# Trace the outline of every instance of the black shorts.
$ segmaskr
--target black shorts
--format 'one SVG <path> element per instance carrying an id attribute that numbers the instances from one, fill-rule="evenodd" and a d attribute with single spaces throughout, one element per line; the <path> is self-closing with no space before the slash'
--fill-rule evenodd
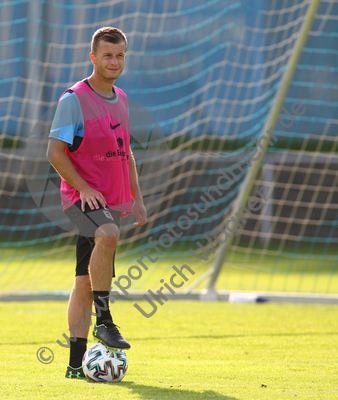
<path id="1" fill-rule="evenodd" d="M 95 233 L 100 226 L 111 223 L 116 225 L 120 228 L 120 217 L 121 213 L 113 210 L 107 207 L 102 207 L 99 203 L 99 209 L 91 210 L 88 204 L 86 203 L 84 212 L 82 212 L 81 207 L 81 200 L 79 200 L 72 205 L 72 206 L 65 210 L 66 215 L 74 224 L 79 230 L 79 235 L 91 238 L 95 238 Z"/>
<path id="2" fill-rule="evenodd" d="M 91 255 L 94 248 L 95 243 L 93 238 L 90 238 L 83 236 L 78 235 L 77 239 L 76 248 L 76 265 L 75 276 L 81 276 L 89 274 L 88 268 Z M 112 277 L 115 277 L 115 252 L 114 254 L 112 264 Z"/>
<path id="3" fill-rule="evenodd" d="M 69 208 L 65 210 L 65 213 L 70 220 L 76 225 L 79 230 L 76 247 L 76 256 L 77 260 L 76 265 L 76 276 L 88 275 L 88 268 L 90 259 L 95 243 L 94 241 L 95 233 L 99 227 L 105 224 L 112 223 L 119 227 L 120 227 L 120 212 L 112 210 L 106 207 L 105 208 L 100 205 L 99 209 L 91 210 L 87 203 L 83 213 L 81 209 L 81 200 L 79 200 Z M 115 275 L 115 255 L 114 253 L 113 262 L 113 278 Z"/>

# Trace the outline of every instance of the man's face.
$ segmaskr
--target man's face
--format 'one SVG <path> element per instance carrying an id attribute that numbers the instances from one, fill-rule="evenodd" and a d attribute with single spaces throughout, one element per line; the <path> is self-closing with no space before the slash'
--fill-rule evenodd
<path id="1" fill-rule="evenodd" d="M 98 44 L 96 54 L 90 53 L 91 59 L 96 68 L 96 72 L 102 79 L 114 81 L 120 76 L 123 71 L 126 51 L 126 44 L 122 41 L 117 44 L 110 43 L 102 40 L 100 40 Z"/>

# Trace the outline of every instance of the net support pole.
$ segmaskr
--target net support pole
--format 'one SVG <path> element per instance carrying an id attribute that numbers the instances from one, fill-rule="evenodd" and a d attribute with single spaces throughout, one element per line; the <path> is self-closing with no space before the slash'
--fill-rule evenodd
<path id="1" fill-rule="evenodd" d="M 308 35 L 319 6 L 321 0 L 312 0 L 307 12 L 297 40 L 283 76 L 272 107 L 271 108 L 266 122 L 260 137 L 265 136 L 269 141 L 271 137 L 268 132 L 273 132 L 282 106 L 287 93 Z M 229 218 L 233 217 L 239 219 L 234 215 L 239 211 L 241 207 L 245 206 L 250 195 L 256 178 L 259 172 L 260 167 L 266 152 L 262 152 L 260 157 L 254 161 L 251 168 L 247 174 L 238 194 L 236 201 Z M 201 296 L 201 300 L 217 300 L 217 294 L 215 291 L 215 285 L 219 274 L 221 270 L 226 257 L 227 252 L 232 243 L 235 232 L 232 232 L 225 243 L 221 245 L 218 252 L 212 269 L 212 273 L 206 289 Z M 259 142 L 266 148 L 268 147 L 267 140 Z"/>

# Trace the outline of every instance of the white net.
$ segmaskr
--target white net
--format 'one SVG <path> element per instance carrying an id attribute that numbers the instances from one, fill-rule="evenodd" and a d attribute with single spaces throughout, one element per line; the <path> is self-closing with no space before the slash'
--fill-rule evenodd
<path id="1" fill-rule="evenodd" d="M 212 191 L 213 198 L 206 205 L 202 197 L 219 178 L 219 168 L 229 170 L 253 144 L 251 137 L 258 137 L 262 130 L 310 2 L 289 0 L 257 1 L 138 1 L 122 1 L 60 2 L 18 1 L 1 3 L 0 22 L 2 61 L 0 115 L 1 137 L 0 170 L 1 182 L 0 215 L 1 237 L 0 292 L 67 291 L 72 287 L 74 262 L 74 233 L 64 231 L 47 219 L 32 199 L 24 174 L 24 153 L 30 133 L 41 115 L 47 115 L 65 89 L 91 74 L 92 66 L 88 55 L 91 36 L 101 26 L 116 26 L 125 32 L 129 41 L 124 75 L 116 82 L 130 98 L 147 109 L 158 123 L 166 138 L 171 160 L 170 179 L 159 205 L 149 195 L 148 206 L 155 209 L 146 226 L 123 234 L 117 258 L 118 272 L 127 276 L 131 265 L 137 265 L 143 251 L 150 250 L 150 239 L 157 244 L 161 254 L 152 247 L 150 255 L 159 259 L 155 262 L 147 261 L 150 268 L 139 279 L 131 280 L 130 291 L 157 288 L 172 275 L 172 267 L 187 264 L 196 272 L 185 284 L 183 290 L 211 266 L 215 253 L 209 252 L 206 261 L 192 256 L 189 249 L 199 250 L 197 243 L 208 244 L 205 234 L 210 236 L 216 252 L 218 245 L 212 234 L 227 218 L 246 172 L 237 171 L 238 180 L 220 195 Z M 279 125 L 274 132 L 278 140 L 268 153 L 254 190 L 263 185 L 269 198 L 264 207 L 248 219 L 242 234 L 236 237 L 217 285 L 218 289 L 290 291 L 333 293 L 337 291 L 335 276 L 337 258 L 334 251 L 337 242 L 336 221 L 337 196 L 336 192 L 337 74 L 337 33 L 338 5 L 333 1 L 322 1 L 284 105 L 287 109 L 298 100 L 307 110 L 283 136 Z M 57 176 L 52 170 L 48 177 L 57 185 Z M 138 158 L 138 169 L 144 160 Z M 245 171 L 249 168 L 242 162 Z"/>

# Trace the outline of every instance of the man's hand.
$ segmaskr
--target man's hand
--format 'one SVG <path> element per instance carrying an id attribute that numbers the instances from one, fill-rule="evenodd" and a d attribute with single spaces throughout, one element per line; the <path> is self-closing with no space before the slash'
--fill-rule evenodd
<path id="1" fill-rule="evenodd" d="M 98 191 L 94 189 L 89 186 L 88 186 L 81 190 L 80 189 L 81 209 L 84 213 L 85 209 L 86 202 L 89 206 L 91 210 L 98 209 L 100 207 L 98 203 L 100 203 L 104 208 L 107 204 L 106 201 L 103 195 Z"/>
<path id="2" fill-rule="evenodd" d="M 99 209 L 99 202 L 104 207 L 106 203 L 104 196 L 96 190 L 90 187 L 86 181 L 79 175 L 65 151 L 68 146 L 68 144 L 59 140 L 50 138 L 47 153 L 48 159 L 59 174 L 68 183 L 77 190 L 79 190 L 81 202 L 81 209 L 84 213 L 86 204 L 87 202 L 91 210 Z"/>
<path id="3" fill-rule="evenodd" d="M 133 211 L 135 215 L 137 222 L 133 223 L 134 226 L 137 227 L 144 225 L 146 222 L 147 216 L 147 212 L 143 203 L 143 199 L 142 198 L 134 201 L 133 207 Z"/>

